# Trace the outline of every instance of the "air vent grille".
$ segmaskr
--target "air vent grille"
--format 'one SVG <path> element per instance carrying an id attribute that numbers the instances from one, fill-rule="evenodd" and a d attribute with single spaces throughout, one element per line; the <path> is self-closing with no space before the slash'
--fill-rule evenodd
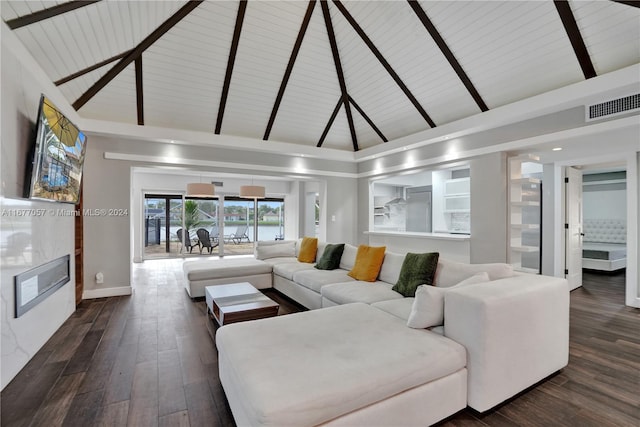
<path id="1" fill-rule="evenodd" d="M 637 110 L 640 110 L 640 94 L 635 94 L 588 106 L 586 120 L 589 121 L 596 120 Z"/>

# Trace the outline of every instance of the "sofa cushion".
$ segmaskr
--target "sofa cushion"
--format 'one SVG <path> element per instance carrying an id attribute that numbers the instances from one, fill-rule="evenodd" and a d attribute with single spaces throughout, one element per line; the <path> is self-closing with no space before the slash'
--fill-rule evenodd
<path id="1" fill-rule="evenodd" d="M 293 280 L 293 276 L 295 272 L 306 270 L 313 269 L 313 264 L 295 261 L 293 262 L 279 263 L 273 265 L 273 273 L 289 280 Z"/>
<path id="2" fill-rule="evenodd" d="M 490 280 L 495 280 L 515 276 L 511 265 L 503 263 L 469 264 L 452 261 L 440 257 L 435 278 L 435 286 L 440 287 L 450 287 L 477 273 L 483 272 L 487 272 Z"/>
<path id="3" fill-rule="evenodd" d="M 219 350 L 221 373 L 232 382 L 241 395 L 243 407 L 247 416 L 245 424 L 269 426 L 287 426 L 318 425 L 403 392 L 450 375 L 464 368 L 466 363 L 466 350 L 452 340 L 425 331 L 406 328 L 402 320 L 364 304 L 351 304 L 249 322 L 240 322 L 221 327 L 216 333 L 216 344 Z"/>
<path id="4" fill-rule="evenodd" d="M 343 253 L 340 262 L 339 268 L 349 271 L 352 269 L 355 264 L 356 257 L 358 249 L 357 247 L 350 244 L 345 244 Z"/>
<path id="5" fill-rule="evenodd" d="M 345 244 L 327 244 L 325 247 L 322 255 L 315 266 L 315 268 L 322 270 L 333 270 L 338 268 L 340 264 L 340 260 L 342 256 Z"/>
<path id="6" fill-rule="evenodd" d="M 384 259 L 386 246 L 374 247 L 366 245 L 360 245 L 357 252 L 355 264 L 351 271 L 349 271 L 349 275 L 355 279 L 370 282 L 374 282 L 377 278 Z"/>
<path id="7" fill-rule="evenodd" d="M 270 265 L 275 265 L 283 263 L 296 263 L 298 262 L 296 257 L 276 257 L 272 258 L 268 258 L 263 260 L 260 260 Z"/>
<path id="8" fill-rule="evenodd" d="M 391 289 L 392 285 L 381 281 L 372 282 L 360 281 L 353 281 L 353 282 L 329 284 L 321 288 L 321 292 L 322 296 L 338 304 L 345 304 L 359 302 L 370 304 L 377 302 L 395 299 L 400 299 L 404 297 Z"/>
<path id="9" fill-rule="evenodd" d="M 424 285 L 418 287 L 410 314 L 406 325 L 413 328 L 425 328 L 444 324 L 444 302 L 445 294 L 449 291 L 473 284 L 488 282 L 490 278 L 486 272 L 481 272 L 470 277 L 453 286 L 446 288 L 441 288 L 432 286 Z"/>
<path id="10" fill-rule="evenodd" d="M 379 276 L 379 280 L 384 281 L 391 284 L 395 284 L 398 280 L 399 275 L 403 264 L 405 255 L 391 252 L 386 252 L 382 266 L 380 270 Z"/>
<path id="11" fill-rule="evenodd" d="M 437 267 L 438 263 L 439 253 L 437 252 L 419 254 L 411 253 L 406 254 L 397 283 L 393 286 L 393 290 L 401 294 L 406 297 L 414 297 L 417 287 L 423 284 L 432 285 Z"/>
<path id="12" fill-rule="evenodd" d="M 256 248 L 256 257 L 258 260 L 262 260 L 270 258 L 281 257 L 295 257 L 295 241 L 273 244 L 267 245 L 259 244 Z"/>
<path id="13" fill-rule="evenodd" d="M 189 261 L 183 263 L 183 270 L 187 279 L 191 281 L 205 280 L 223 278 L 229 278 L 259 274 L 271 273 L 272 269 L 271 265 L 262 261 L 249 258 L 240 258 L 236 259 Z"/>
<path id="14" fill-rule="evenodd" d="M 372 306 L 395 316 L 405 321 L 407 321 L 411 312 L 414 300 L 415 299 L 411 297 L 404 298 L 382 301 L 371 304 Z"/>
<path id="15" fill-rule="evenodd" d="M 300 247 L 300 250 L 297 257 L 298 261 L 306 263 L 311 263 L 315 262 L 316 258 L 318 243 L 318 239 L 314 237 L 303 237 Z"/>
<path id="16" fill-rule="evenodd" d="M 299 285 L 320 293 L 320 290 L 324 285 L 352 281 L 355 280 L 347 275 L 347 271 L 341 269 L 327 270 L 307 269 L 309 270 L 298 271 L 293 273 L 293 281 Z"/>

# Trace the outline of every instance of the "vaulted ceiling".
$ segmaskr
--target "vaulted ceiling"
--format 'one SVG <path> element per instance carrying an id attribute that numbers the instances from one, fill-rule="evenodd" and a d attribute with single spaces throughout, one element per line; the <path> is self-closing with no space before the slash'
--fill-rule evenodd
<path id="1" fill-rule="evenodd" d="M 356 151 L 451 122 L 640 62 L 640 1 L 338 1 L 2 1 L 1 16 L 82 118 L 182 129 L 352 151 Z"/>

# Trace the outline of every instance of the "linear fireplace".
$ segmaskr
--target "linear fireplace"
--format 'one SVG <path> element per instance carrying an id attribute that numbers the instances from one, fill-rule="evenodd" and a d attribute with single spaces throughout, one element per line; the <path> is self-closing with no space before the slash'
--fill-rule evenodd
<path id="1" fill-rule="evenodd" d="M 66 255 L 19 274 L 15 276 L 15 318 L 19 317 L 38 304 L 54 292 L 65 284 L 70 281 L 70 255 Z"/>

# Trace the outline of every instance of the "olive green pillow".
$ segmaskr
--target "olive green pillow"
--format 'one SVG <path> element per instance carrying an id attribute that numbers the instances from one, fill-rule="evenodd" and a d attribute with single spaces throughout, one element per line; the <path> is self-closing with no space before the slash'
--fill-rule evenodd
<path id="1" fill-rule="evenodd" d="M 439 253 L 437 252 L 419 254 L 411 253 L 406 254 L 397 282 L 392 289 L 406 297 L 414 297 L 417 287 L 424 284 L 429 285 L 433 285 L 435 275 L 438 263 Z"/>
<path id="2" fill-rule="evenodd" d="M 316 269 L 325 270 L 333 270 L 339 267 L 345 244 L 327 244 L 322 255 L 315 266 Z"/>

